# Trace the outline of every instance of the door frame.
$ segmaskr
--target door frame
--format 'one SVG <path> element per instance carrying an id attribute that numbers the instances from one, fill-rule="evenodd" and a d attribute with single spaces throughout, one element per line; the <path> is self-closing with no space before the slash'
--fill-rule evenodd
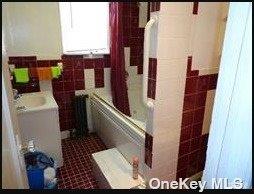
<path id="1" fill-rule="evenodd" d="M 18 124 L 18 120 L 16 110 L 14 105 L 14 101 L 11 84 L 9 70 L 7 62 L 7 54 L 5 46 L 5 34 L 3 29 L 2 32 L 2 188 L 7 189 L 29 189 L 24 159 L 23 155 L 20 151 L 20 146 L 22 145 L 20 131 Z M 3 11 L 2 16 L 6 16 L 5 14 L 4 3 L 1 11 Z"/>

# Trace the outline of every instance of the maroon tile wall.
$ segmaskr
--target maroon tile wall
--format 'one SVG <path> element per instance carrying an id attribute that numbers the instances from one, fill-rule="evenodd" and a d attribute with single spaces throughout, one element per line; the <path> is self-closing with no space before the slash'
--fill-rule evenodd
<path id="1" fill-rule="evenodd" d="M 160 9 L 160 2 L 150 2 L 150 12 L 153 12 L 161 10 Z"/>
<path id="2" fill-rule="evenodd" d="M 198 14 L 198 8 L 199 2 L 193 2 L 193 14 Z"/>
<path id="3" fill-rule="evenodd" d="M 156 83 L 157 67 L 157 59 L 155 58 L 149 58 L 148 75 L 148 87 L 147 94 L 148 98 L 150 98 L 155 99 L 156 87 Z"/>
<path id="4" fill-rule="evenodd" d="M 145 164 L 151 168 L 152 168 L 152 158 L 153 152 L 152 154 L 153 142 L 153 136 L 152 136 L 147 133 L 145 133 Z"/>
<path id="5" fill-rule="evenodd" d="M 144 32 L 144 28 L 139 28 L 139 9 L 138 2 L 125 2 L 124 5 L 123 18 L 123 22 L 124 42 L 124 47 L 130 47 L 130 64 L 133 66 L 137 66 L 137 73 L 142 75 L 143 71 L 143 52 Z"/>
<path id="6" fill-rule="evenodd" d="M 57 79 L 52 79 L 52 88 L 54 97 L 59 107 L 59 115 L 60 129 L 61 131 L 75 128 L 74 127 L 74 112 L 73 99 L 75 95 L 75 90 L 81 90 L 85 89 L 85 84 L 84 69 L 94 69 L 95 73 L 95 88 L 104 87 L 104 67 L 110 67 L 110 56 L 105 54 L 103 58 L 83 59 L 81 55 L 62 55 L 61 59 L 57 60 L 37 60 L 36 56 L 18 57 L 9 57 L 9 64 L 15 64 L 16 68 L 25 67 L 31 68 L 32 67 L 48 67 L 57 65 L 57 62 L 63 62 L 63 71 L 61 76 Z M 39 82 L 38 78 L 31 78 L 28 84 L 21 84 L 15 83 L 15 78 L 12 82 L 13 88 L 17 89 L 20 93 L 39 92 L 40 90 Z"/>
<path id="7" fill-rule="evenodd" d="M 192 58 L 193 57 L 189 56 L 187 62 L 186 82 L 184 99 L 182 119 L 181 129 L 179 150 L 177 170 L 177 178 L 183 178 L 192 176 L 198 172 L 203 170 L 205 162 L 208 134 L 202 135 L 202 129 L 205 107 L 207 91 L 209 90 L 216 89 L 217 80 L 218 74 L 200 75 L 198 70 L 191 70 L 192 62 Z"/>

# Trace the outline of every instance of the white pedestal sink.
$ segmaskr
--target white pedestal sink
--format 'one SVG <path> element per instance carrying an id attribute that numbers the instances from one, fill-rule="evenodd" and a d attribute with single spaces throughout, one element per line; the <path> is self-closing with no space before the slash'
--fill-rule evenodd
<path id="1" fill-rule="evenodd" d="M 40 151 L 44 152 L 56 160 L 59 167 L 63 164 L 62 152 L 60 130 L 59 123 L 59 119 L 58 106 L 52 94 L 49 90 L 44 92 L 38 92 L 32 93 L 22 94 L 20 98 L 15 101 L 15 105 L 17 110 L 20 130 L 21 130 L 21 137 L 23 142 L 27 142 L 30 140 L 34 140 L 35 147 Z"/>

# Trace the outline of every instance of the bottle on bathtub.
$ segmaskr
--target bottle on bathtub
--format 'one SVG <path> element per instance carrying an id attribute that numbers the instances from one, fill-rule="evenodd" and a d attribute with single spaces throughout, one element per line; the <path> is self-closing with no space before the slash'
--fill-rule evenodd
<path id="1" fill-rule="evenodd" d="M 138 169 L 139 161 L 138 157 L 134 156 L 133 159 L 133 164 L 132 162 L 133 168 L 133 179 L 138 179 Z"/>

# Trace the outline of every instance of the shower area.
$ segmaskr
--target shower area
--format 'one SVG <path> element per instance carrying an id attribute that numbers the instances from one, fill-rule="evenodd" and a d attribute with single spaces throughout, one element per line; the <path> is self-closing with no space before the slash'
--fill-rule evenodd
<path id="1" fill-rule="evenodd" d="M 111 75 L 111 87 L 113 87 L 116 81 L 116 85 L 121 84 L 121 80 L 123 80 L 125 86 L 120 87 L 115 89 L 115 92 L 127 90 L 126 95 L 123 91 L 122 97 L 123 101 L 119 104 L 113 102 L 112 98 L 112 94 L 102 91 L 96 92 L 97 95 L 111 106 L 112 106 L 122 113 L 123 113 L 126 118 L 137 125 L 140 128 L 145 131 L 146 115 L 147 109 L 144 104 L 142 98 L 143 87 L 142 83 L 143 79 L 143 61 L 144 57 L 143 53 L 144 41 L 144 32 L 145 26 L 150 17 L 149 6 L 149 2 L 136 2 L 134 3 L 121 3 L 121 12 L 115 17 L 118 17 L 120 24 L 118 27 L 121 28 L 121 34 L 118 34 L 120 41 L 122 42 L 120 47 L 121 51 L 118 56 L 118 58 L 120 54 L 120 61 L 117 62 L 122 64 L 121 69 L 121 77 L 117 75 Z M 120 81 L 114 78 L 116 77 L 120 77 Z M 115 37 L 111 37 L 113 41 Z M 112 51 L 111 55 L 115 55 Z"/>
<path id="2" fill-rule="evenodd" d="M 131 3 L 110 3 L 110 10 L 111 44 L 111 92 L 106 92 L 103 90 L 95 91 L 90 97 L 91 108 L 93 128 L 104 142 L 108 148 L 116 147 L 131 164 L 132 160 L 132 156 L 137 156 L 142 161 L 140 171 L 143 175 L 145 135 L 147 116 L 147 108 L 143 102 L 143 77 L 144 45 L 144 37 L 145 27 L 150 17 L 150 13 L 149 9 L 150 3 L 146 2 L 135 2 Z M 146 88 L 145 95 L 145 99 L 147 99 L 148 90 Z M 113 45 L 115 41 L 117 44 Z"/>
<path id="3" fill-rule="evenodd" d="M 137 3 L 117 3 L 115 7 L 111 7 L 116 15 L 110 15 L 111 31 L 117 30 L 117 37 L 111 36 L 111 45 L 115 50 L 111 50 L 111 94 L 102 90 L 94 92 L 90 98 L 93 130 L 95 130 L 108 148 L 116 147 L 130 164 L 134 155 L 140 159 L 140 174 L 144 176 L 146 180 L 153 177 L 158 177 L 162 180 L 174 180 L 178 178 L 192 177 L 196 179 L 200 178 L 205 165 L 206 151 L 214 98 L 215 94 L 228 11 L 228 3 L 221 3 L 217 2 L 211 3 L 185 2 L 174 3 L 158 2 L 141 2 Z M 118 25 L 114 25 L 114 20 Z"/>

